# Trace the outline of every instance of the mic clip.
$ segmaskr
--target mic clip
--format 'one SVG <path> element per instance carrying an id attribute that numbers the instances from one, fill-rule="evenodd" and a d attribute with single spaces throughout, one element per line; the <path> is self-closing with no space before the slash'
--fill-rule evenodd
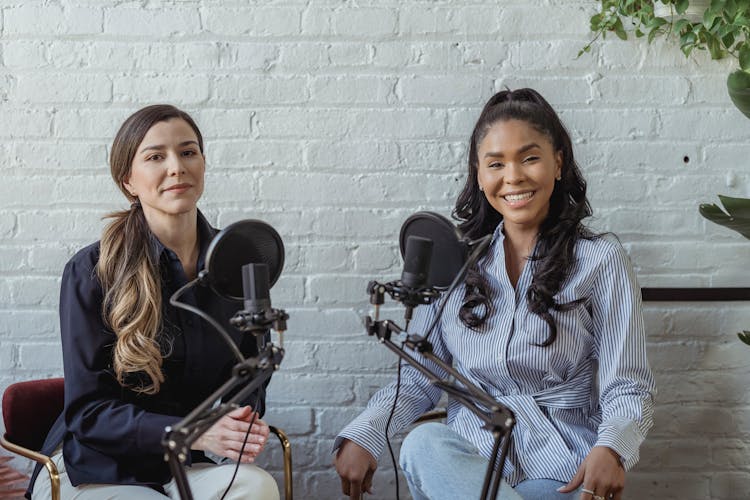
<path id="1" fill-rule="evenodd" d="M 286 321 L 289 317 L 285 310 L 281 309 L 270 308 L 255 312 L 251 312 L 244 310 L 238 311 L 229 321 L 232 326 L 241 331 L 245 332 L 249 332 L 255 335 L 262 335 L 271 328 L 281 333 L 286 330 Z"/>
<path id="2" fill-rule="evenodd" d="M 401 280 L 381 284 L 376 281 L 370 281 L 368 285 L 367 290 L 370 295 L 370 303 L 376 305 L 382 305 L 384 302 L 384 295 L 387 293 L 392 299 L 402 303 L 407 306 L 415 307 L 419 305 L 426 305 L 435 301 L 440 295 L 440 291 L 433 287 L 424 287 L 416 288 L 405 286 Z"/>

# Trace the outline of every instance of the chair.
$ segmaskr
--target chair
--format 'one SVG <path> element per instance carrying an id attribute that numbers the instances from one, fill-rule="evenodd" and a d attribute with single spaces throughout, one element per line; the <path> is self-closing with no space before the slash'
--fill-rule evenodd
<path id="1" fill-rule="evenodd" d="M 445 420 L 447 417 L 447 411 L 444 409 L 438 409 L 425 413 L 419 416 L 414 422 L 414 424 L 417 424 L 430 421 L 441 420 Z"/>
<path id="2" fill-rule="evenodd" d="M 39 453 L 48 432 L 63 409 L 64 403 L 64 378 L 53 378 L 15 383 L 9 386 L 3 395 L 2 410 L 6 432 L 0 439 L 0 445 L 7 450 L 40 463 L 44 465 L 50 478 L 51 484 L 52 500 L 60 500 L 60 492 L 59 473 L 51 457 Z M 282 446 L 284 465 L 285 500 L 293 500 L 291 443 L 285 433 L 277 427 L 269 426 L 271 432 L 277 436 Z"/>
<path id="3" fill-rule="evenodd" d="M 64 387 L 62 378 L 55 378 L 15 383 L 8 387 L 3 394 L 2 411 L 6 430 L 4 436 L 0 437 L 0 445 L 7 450 L 40 463 L 44 465 L 50 478 L 51 486 L 52 500 L 60 500 L 60 491 L 59 474 L 56 466 L 49 456 L 39 453 L 48 432 L 63 409 L 64 403 Z"/>

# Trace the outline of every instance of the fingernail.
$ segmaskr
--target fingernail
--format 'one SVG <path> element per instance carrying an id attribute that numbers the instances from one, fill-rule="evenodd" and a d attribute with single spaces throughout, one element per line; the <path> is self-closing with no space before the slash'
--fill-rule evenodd
<path id="1" fill-rule="evenodd" d="M 558 490 L 555 491 L 561 492 L 564 488 L 564 486 L 562 486 L 556 489 Z"/>

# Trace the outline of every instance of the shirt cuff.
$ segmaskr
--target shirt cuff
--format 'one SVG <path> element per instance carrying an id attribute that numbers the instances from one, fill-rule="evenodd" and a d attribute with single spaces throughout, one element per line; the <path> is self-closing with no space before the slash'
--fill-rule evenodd
<path id="1" fill-rule="evenodd" d="M 162 453 L 164 450 L 161 443 L 165 435 L 165 429 L 178 423 L 183 419 L 180 417 L 150 413 L 142 416 L 138 426 L 137 439 L 137 448 L 145 452 L 152 453 Z"/>
<path id="2" fill-rule="evenodd" d="M 373 420 L 383 420 L 378 418 L 380 412 L 378 408 L 368 408 L 344 428 L 335 439 L 332 452 L 336 453 L 345 438 L 354 442 L 365 449 L 377 460 L 385 446 L 385 439 L 384 428 L 380 429 L 373 425 Z"/>
<path id="3" fill-rule="evenodd" d="M 621 457 L 621 461 L 626 471 L 631 469 L 639 461 L 639 448 L 644 439 L 643 435 L 635 422 L 631 420 L 623 418 L 610 419 L 600 425 L 598 439 L 594 446 L 605 446 L 610 448 L 616 452 Z"/>

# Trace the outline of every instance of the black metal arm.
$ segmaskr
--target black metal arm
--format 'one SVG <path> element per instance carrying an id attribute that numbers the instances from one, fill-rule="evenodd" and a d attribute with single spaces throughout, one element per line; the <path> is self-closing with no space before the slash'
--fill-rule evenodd
<path id="1" fill-rule="evenodd" d="M 446 392 L 462 404 L 485 423 L 484 427 L 492 433 L 495 439 L 482 490 L 481 499 L 496 499 L 502 477 L 503 469 L 510 442 L 511 433 L 515 423 L 515 417 L 511 410 L 496 401 L 452 367 L 433 354 L 432 345 L 426 338 L 418 335 L 407 335 L 403 345 L 414 351 L 418 352 L 426 359 L 433 362 L 448 373 L 452 378 L 458 381 L 460 385 L 449 379 L 443 379 L 421 363 L 401 347 L 395 344 L 391 339 L 392 333 L 401 334 L 405 331 L 390 320 L 378 320 L 367 316 L 365 321 L 368 335 L 375 336 L 390 350 L 421 373 L 433 384 Z M 379 288 L 377 283 L 368 287 L 374 291 Z"/>

